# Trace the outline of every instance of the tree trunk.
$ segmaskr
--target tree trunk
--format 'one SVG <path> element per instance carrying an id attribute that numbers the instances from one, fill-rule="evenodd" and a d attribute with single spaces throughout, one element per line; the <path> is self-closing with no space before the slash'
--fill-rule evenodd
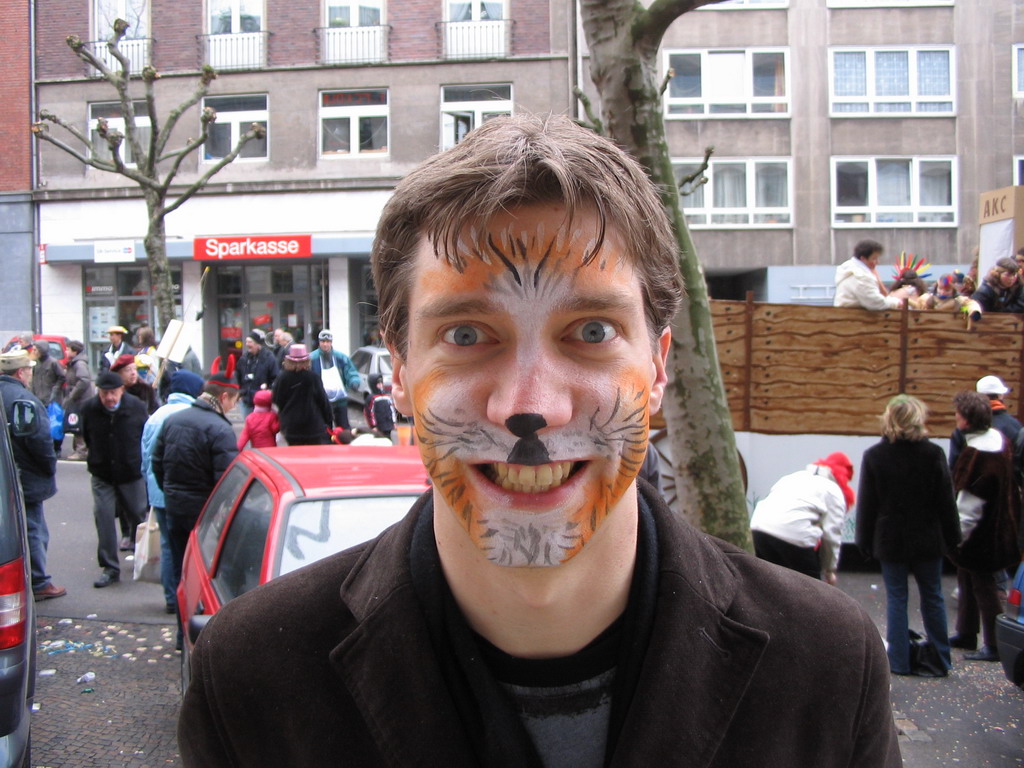
<path id="1" fill-rule="evenodd" d="M 154 329 L 158 336 L 162 335 L 171 320 L 175 318 L 173 286 L 166 249 L 164 206 L 164 197 L 151 191 L 146 193 L 146 201 L 149 224 L 144 241 L 144 245 L 149 268 L 151 289 L 154 297 L 157 317 L 157 325 Z"/>
<path id="2" fill-rule="evenodd" d="M 636 3 L 620 0 L 582 0 L 583 24 L 589 48 L 591 76 L 601 98 L 601 114 L 610 137 L 631 152 L 645 167 L 659 187 L 679 245 L 681 270 L 686 283 L 688 298 L 673 325 L 668 385 L 663 407 L 668 427 L 680 514 L 700 529 L 751 550 L 747 508 L 730 414 L 719 367 L 704 276 L 681 209 L 665 133 L 657 59 L 660 40 L 635 39 L 637 15 L 644 10 Z"/>

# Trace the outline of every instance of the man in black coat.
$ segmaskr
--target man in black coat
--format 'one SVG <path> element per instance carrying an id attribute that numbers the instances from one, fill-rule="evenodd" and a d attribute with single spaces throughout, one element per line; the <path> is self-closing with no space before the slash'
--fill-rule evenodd
<path id="1" fill-rule="evenodd" d="M 240 404 L 244 417 L 253 411 L 253 397 L 258 390 L 271 388 L 279 372 L 279 366 L 274 353 L 264 345 L 262 333 L 255 329 L 245 340 L 245 352 L 240 359 L 235 369 L 235 379 L 240 391 Z"/>
<path id="2" fill-rule="evenodd" d="M 66 589 L 52 583 L 46 571 L 47 550 L 49 534 L 43 512 L 43 501 L 53 496 L 57 490 L 55 480 L 57 462 L 46 409 L 40 400 L 28 389 L 33 379 L 33 362 L 26 350 L 21 349 L 0 355 L 0 400 L 6 412 L 15 462 L 21 483 L 26 507 L 27 530 L 31 563 L 32 586 L 36 601 L 66 595 Z"/>
<path id="3" fill-rule="evenodd" d="M 141 468 L 141 436 L 148 414 L 143 401 L 125 392 L 121 376 L 108 370 L 100 373 L 96 381 L 98 394 L 83 405 L 80 413 L 82 434 L 88 450 L 87 466 L 90 473 L 94 506 L 94 516 L 98 539 L 97 558 L 103 572 L 93 587 L 104 588 L 120 580 L 117 529 L 114 518 L 120 514 L 126 522 L 121 548 L 130 550 L 137 525 L 142 522 L 147 506 L 147 491 Z"/>
<path id="4" fill-rule="evenodd" d="M 188 537 L 210 493 L 238 452 L 236 436 L 227 415 L 239 401 L 239 386 L 223 374 L 215 374 L 204 385 L 203 391 L 189 407 L 171 415 L 164 423 L 153 451 L 152 468 L 155 479 L 164 493 L 169 542 L 176 573 L 180 572 Z"/>

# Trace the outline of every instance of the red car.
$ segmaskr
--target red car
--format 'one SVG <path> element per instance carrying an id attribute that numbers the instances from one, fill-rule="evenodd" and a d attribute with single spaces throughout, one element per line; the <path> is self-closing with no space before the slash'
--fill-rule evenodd
<path id="1" fill-rule="evenodd" d="M 68 337 L 63 336 L 34 334 L 33 339 L 34 343 L 39 344 L 45 343 L 48 347 L 50 356 L 58 360 L 66 367 L 69 361 L 74 355 L 67 345 Z M 5 346 L 6 348 L 20 341 L 19 337 L 15 336 L 10 339 Z"/>
<path id="2" fill-rule="evenodd" d="M 184 557 L 178 600 L 185 633 L 182 660 L 182 692 L 188 686 L 189 657 L 200 630 L 224 603 L 269 580 L 370 539 L 407 514 L 415 499 L 429 487 L 428 476 L 416 446 L 297 446 L 242 451 L 230 466 L 211 494 L 190 537 Z"/>

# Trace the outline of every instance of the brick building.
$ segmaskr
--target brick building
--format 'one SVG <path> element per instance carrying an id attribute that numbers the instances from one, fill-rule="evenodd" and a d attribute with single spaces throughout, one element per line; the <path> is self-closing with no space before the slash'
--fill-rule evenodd
<path id="1" fill-rule="evenodd" d="M 89 73 L 65 46 L 68 33 L 97 42 L 118 15 L 133 24 L 123 46 L 137 71 L 150 62 L 161 72 L 157 100 L 162 114 L 191 93 L 200 65 L 210 62 L 220 74 L 205 102 L 220 115 L 209 144 L 183 164 L 182 183 L 196 178 L 255 120 L 269 132 L 168 220 L 169 251 L 186 319 L 205 309 L 195 344 L 205 362 L 238 345 L 247 328 L 287 326 L 308 342 L 324 324 L 334 329 L 340 349 L 359 346 L 376 321 L 367 254 L 377 218 L 396 181 L 430 153 L 452 144 L 487 116 L 519 110 L 575 113 L 573 86 L 589 88 L 586 52 L 572 0 L 255 0 L 35 0 L 35 101 L 89 132 L 97 119 L 119 120 L 112 89 Z M 926 255 L 933 264 L 965 265 L 977 240 L 977 199 L 982 192 L 1024 181 L 1024 5 L 1018 0 L 731 0 L 685 15 L 669 29 L 659 58 L 662 71 L 672 70 L 664 105 L 670 146 L 681 174 L 693 166 L 708 144 L 716 148 L 706 185 L 683 201 L 714 296 L 733 298 L 750 289 L 767 301 L 828 301 L 834 264 L 848 257 L 857 239 L 877 238 L 894 254 L 904 250 Z M 0 240 L 4 261 L 16 258 L 41 297 L 38 328 L 82 337 L 98 349 L 108 324 L 154 322 L 142 249 L 144 210 L 137 188 L 119 177 L 90 169 L 48 145 L 35 152 L 36 242 L 45 245 L 44 265 Z M 259 237 L 295 250 L 283 259 L 256 258 L 236 242 Z M 199 131 L 196 109 L 179 126 L 173 147 Z M 234 256 L 210 262 L 206 250 Z M 16 323 L 0 310 L 0 328 Z M 30 302 L 17 315 L 33 316 Z"/>

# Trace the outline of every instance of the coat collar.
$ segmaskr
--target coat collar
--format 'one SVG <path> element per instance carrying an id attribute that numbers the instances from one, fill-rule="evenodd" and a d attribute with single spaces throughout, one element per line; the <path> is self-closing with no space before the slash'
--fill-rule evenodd
<path id="1" fill-rule="evenodd" d="M 616 768 L 657 764 L 659 755 L 678 754 L 686 764 L 698 768 L 711 764 L 768 642 L 768 633 L 730 619 L 727 614 L 740 583 L 720 545 L 675 517 L 659 499 L 649 499 L 657 522 L 660 547 L 658 596 L 652 634 L 632 704 L 624 722 L 612 764 Z M 429 492 L 419 500 L 405 520 L 369 547 L 341 587 L 341 596 L 353 618 L 353 628 L 331 654 L 330 661 L 360 707 L 381 752 L 392 766 L 475 765 L 475 758 L 437 664 L 430 652 L 429 632 L 410 579 L 408 556 L 415 520 L 429 497 Z M 429 702 L 429 706 L 409 707 L 409 702 Z"/>

